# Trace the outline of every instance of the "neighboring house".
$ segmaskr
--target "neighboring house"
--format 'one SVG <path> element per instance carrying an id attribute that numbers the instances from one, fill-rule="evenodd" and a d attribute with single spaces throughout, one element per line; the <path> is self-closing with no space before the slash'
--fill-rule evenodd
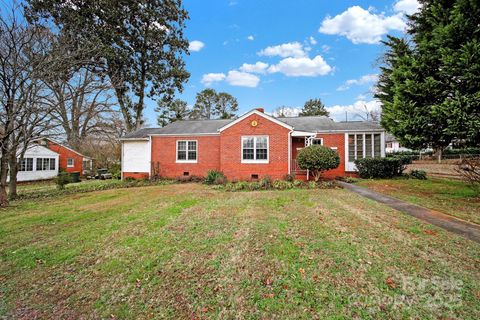
<path id="1" fill-rule="evenodd" d="M 48 138 L 43 138 L 36 141 L 39 144 L 46 147 L 55 152 L 59 154 L 59 168 L 67 172 L 80 172 L 82 175 L 88 171 L 92 170 L 92 159 L 78 152 L 73 149 Z"/>
<path id="2" fill-rule="evenodd" d="M 276 118 L 264 113 L 262 109 L 255 109 L 238 118 L 230 120 L 199 120 L 177 121 L 162 128 L 152 128 L 140 129 L 121 138 L 122 146 L 122 178 L 147 178 L 153 175 L 172 178 L 180 176 L 205 176 L 209 170 L 215 169 L 223 172 L 228 179 L 249 180 L 260 179 L 267 175 L 274 179 L 280 179 L 293 172 L 297 178 L 306 179 L 307 172 L 298 168 L 296 161 L 296 156 L 300 149 L 312 144 L 320 144 L 331 148 L 339 154 L 341 161 L 340 166 L 336 169 L 325 172 L 323 176 L 330 177 L 355 175 L 355 166 L 353 162 L 356 158 L 371 157 L 383 157 L 385 153 L 385 132 L 378 124 L 371 122 L 335 122 L 327 117 L 320 116 L 306 117 Z"/>
<path id="3" fill-rule="evenodd" d="M 29 181 L 53 179 L 57 176 L 58 172 L 59 154 L 41 145 L 33 144 L 25 152 L 23 159 L 19 159 L 19 170 L 17 174 L 17 181 L 21 182 L 24 181 Z"/>
<path id="4" fill-rule="evenodd" d="M 412 150 L 408 148 L 402 147 L 400 143 L 393 135 L 386 133 L 385 136 L 385 141 L 386 145 L 385 150 L 386 153 L 400 152 L 405 151 L 412 151 Z"/>

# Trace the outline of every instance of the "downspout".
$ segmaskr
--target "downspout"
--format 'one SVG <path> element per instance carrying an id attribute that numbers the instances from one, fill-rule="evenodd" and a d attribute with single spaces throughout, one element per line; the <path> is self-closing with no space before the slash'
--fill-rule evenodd
<path id="1" fill-rule="evenodd" d="M 291 148 L 292 140 L 291 135 L 293 131 L 294 130 L 290 130 L 288 134 L 288 175 L 291 175 L 291 166 L 292 146 Z"/>
<path id="2" fill-rule="evenodd" d="M 121 141 L 121 179 L 123 182 L 124 178 L 124 143 L 122 139 Z"/>
<path id="3" fill-rule="evenodd" d="M 317 136 L 315 135 L 311 135 L 313 136 L 309 136 L 306 140 L 307 147 L 312 145 L 312 140 Z M 309 181 L 309 169 L 307 169 L 307 181 Z"/>
<path id="4" fill-rule="evenodd" d="M 152 166 L 153 168 L 152 156 L 153 152 L 152 151 L 152 137 L 153 136 L 149 135 L 149 148 L 150 152 L 149 157 L 149 168 L 150 166 L 149 175 L 149 179 L 151 179 L 152 175 Z"/>

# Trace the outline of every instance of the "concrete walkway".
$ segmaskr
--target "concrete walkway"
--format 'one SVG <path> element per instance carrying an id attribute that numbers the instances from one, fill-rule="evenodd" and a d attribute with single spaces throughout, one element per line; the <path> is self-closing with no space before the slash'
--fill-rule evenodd
<path id="1" fill-rule="evenodd" d="M 457 234 L 474 241 L 480 244 L 480 225 L 472 223 L 444 214 L 440 212 L 405 202 L 401 200 L 375 192 L 367 188 L 356 185 L 343 182 L 339 182 L 340 185 L 349 190 L 365 197 L 387 205 L 392 208 L 405 213 L 444 229 Z"/>

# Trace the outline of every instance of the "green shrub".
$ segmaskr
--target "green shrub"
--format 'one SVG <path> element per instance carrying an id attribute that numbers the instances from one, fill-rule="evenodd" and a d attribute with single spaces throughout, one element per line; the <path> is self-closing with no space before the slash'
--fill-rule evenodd
<path id="1" fill-rule="evenodd" d="M 284 176 L 284 180 L 286 181 L 290 181 L 291 182 L 295 181 L 295 173 L 290 173 L 292 174 L 287 174 Z"/>
<path id="2" fill-rule="evenodd" d="M 292 189 L 294 186 L 292 182 L 283 180 L 275 180 L 272 185 L 273 189 L 280 190 Z"/>
<path id="3" fill-rule="evenodd" d="M 409 175 L 412 178 L 421 180 L 425 180 L 427 179 L 427 175 L 426 171 L 422 170 L 412 170 Z"/>
<path id="4" fill-rule="evenodd" d="M 266 175 L 259 181 L 260 188 L 267 190 L 272 188 L 272 180 L 270 176 Z"/>
<path id="5" fill-rule="evenodd" d="M 115 163 L 110 166 L 109 171 L 112 175 L 112 178 L 115 179 L 120 179 L 121 177 L 121 167 L 120 163 Z"/>
<path id="6" fill-rule="evenodd" d="M 480 154 L 480 148 L 478 147 L 467 147 L 469 148 L 453 149 L 455 148 L 449 149 L 445 149 L 443 152 L 444 155 L 448 155 L 467 154 Z"/>
<path id="7" fill-rule="evenodd" d="M 206 179 L 205 178 L 200 176 L 193 175 L 191 176 L 180 176 L 175 179 L 177 182 L 182 183 L 188 183 L 193 182 L 195 183 L 202 182 Z"/>
<path id="8" fill-rule="evenodd" d="M 302 149 L 297 156 L 297 160 L 298 166 L 302 169 L 310 171 L 314 177 L 315 181 L 318 181 L 320 177 L 322 172 L 327 170 L 334 169 L 338 167 L 340 163 L 340 158 L 338 154 L 333 150 L 327 147 L 319 145 L 312 145 Z"/>
<path id="9" fill-rule="evenodd" d="M 303 181 L 299 180 L 293 180 L 293 183 L 294 187 L 298 188 L 302 188 L 305 187 L 305 183 Z"/>
<path id="10" fill-rule="evenodd" d="M 210 185 L 213 184 L 222 184 L 226 183 L 226 178 L 222 171 L 214 170 L 210 170 L 207 172 L 207 176 L 205 178 L 205 183 Z"/>
<path id="11" fill-rule="evenodd" d="M 308 181 L 307 183 L 307 187 L 310 189 L 315 189 L 319 186 L 318 185 L 316 181 Z"/>
<path id="12" fill-rule="evenodd" d="M 57 176 L 55 180 L 56 185 L 58 190 L 62 190 L 65 189 L 65 185 L 66 185 L 72 182 L 72 178 L 70 174 L 68 172 L 61 170 Z"/>
<path id="13" fill-rule="evenodd" d="M 379 158 L 367 158 L 359 159 L 355 160 L 355 164 L 357 168 L 360 178 L 391 178 L 397 176 L 401 176 L 406 168 L 407 164 L 411 163 L 411 159 L 407 156 L 397 156 L 399 157 Z"/>

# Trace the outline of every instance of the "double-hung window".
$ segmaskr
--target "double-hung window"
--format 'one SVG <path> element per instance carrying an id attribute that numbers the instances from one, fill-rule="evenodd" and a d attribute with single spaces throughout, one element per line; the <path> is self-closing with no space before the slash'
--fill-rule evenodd
<path id="1" fill-rule="evenodd" d="M 67 161 L 67 167 L 74 167 L 74 159 L 72 158 L 68 158 Z"/>
<path id="2" fill-rule="evenodd" d="M 197 141 L 195 140 L 178 140 L 177 143 L 177 151 L 176 160 L 177 162 L 192 163 L 196 163 L 197 161 Z"/>
<path id="3" fill-rule="evenodd" d="M 245 136 L 241 138 L 242 148 L 242 163 L 268 163 L 269 159 L 269 153 L 268 155 L 269 145 L 269 141 L 268 136 Z"/>
<path id="4" fill-rule="evenodd" d="M 19 171 L 33 171 L 33 158 L 25 158 L 19 160 Z"/>

